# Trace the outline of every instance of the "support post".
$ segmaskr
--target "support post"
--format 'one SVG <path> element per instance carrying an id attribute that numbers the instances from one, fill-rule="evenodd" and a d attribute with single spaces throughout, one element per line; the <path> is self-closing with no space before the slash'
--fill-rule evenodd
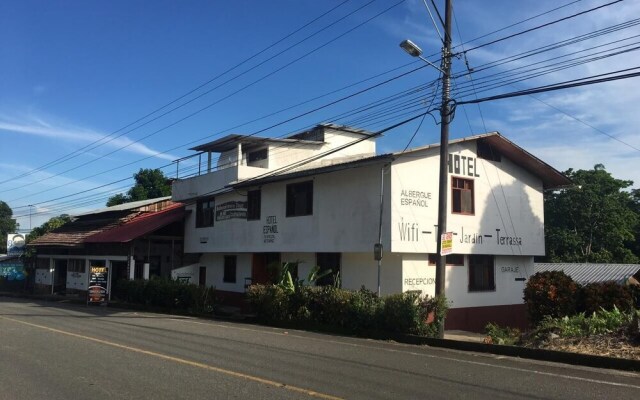
<path id="1" fill-rule="evenodd" d="M 435 292 L 436 296 L 445 296 L 445 291 L 446 257 L 441 255 L 441 237 L 447 230 L 448 192 L 448 152 L 449 130 L 451 112 L 450 107 L 451 42 L 451 27 L 452 9 L 451 0 L 445 0 L 445 31 L 444 42 L 442 50 L 441 69 L 443 74 L 442 81 L 442 102 L 440 110 L 441 122 L 440 153 L 439 178 L 438 226 L 437 233 L 436 279 Z M 443 320 L 438 333 L 439 338 L 444 338 L 444 322 Z"/>

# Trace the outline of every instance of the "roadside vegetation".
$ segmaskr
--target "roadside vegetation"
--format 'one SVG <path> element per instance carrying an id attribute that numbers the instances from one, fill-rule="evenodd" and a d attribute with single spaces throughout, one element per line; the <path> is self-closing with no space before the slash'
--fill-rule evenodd
<path id="1" fill-rule="evenodd" d="M 122 305 L 150 311 L 164 311 L 174 313 L 197 315 L 210 315 L 214 312 L 215 300 L 215 291 L 213 287 L 207 287 L 186 283 L 176 280 L 161 278 L 153 278 L 149 280 L 119 280 L 113 294 L 114 302 L 118 302 Z"/>
<path id="2" fill-rule="evenodd" d="M 640 360 L 640 290 L 636 287 L 620 285 L 614 282 L 594 283 L 583 286 L 579 285 L 563 272 L 549 271 L 533 275 L 525 288 L 525 299 L 532 328 L 526 334 L 514 329 L 500 327 L 494 324 L 487 324 L 485 343 L 528 346 L 529 347 L 577 352 L 589 354 L 636 359 Z"/>
<path id="3" fill-rule="evenodd" d="M 258 320 L 269 325 L 366 336 L 381 337 L 397 334 L 410 334 L 428 336 L 436 336 L 447 309 L 447 301 L 443 298 L 422 298 L 417 292 L 408 292 L 381 297 L 364 287 L 359 290 L 347 290 L 339 288 L 339 276 L 333 277 L 334 285 L 315 286 L 316 281 L 324 277 L 327 273 L 321 274 L 316 266 L 305 279 L 298 279 L 292 271 L 297 271 L 297 264 L 286 262 L 276 274 L 274 283 L 265 285 L 253 285 L 248 289 L 247 296 L 250 305 Z"/>

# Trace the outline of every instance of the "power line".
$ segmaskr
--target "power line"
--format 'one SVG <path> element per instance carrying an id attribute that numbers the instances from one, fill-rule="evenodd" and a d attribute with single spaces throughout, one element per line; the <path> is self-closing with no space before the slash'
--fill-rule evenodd
<path id="1" fill-rule="evenodd" d="M 83 147 L 57 159 L 45 164 L 25 173 L 0 182 L 1 184 L 23 177 L 28 176 L 34 173 L 74 158 L 78 155 L 84 153 L 82 150 L 88 151 L 97 147 L 88 148 L 95 144 L 99 143 L 111 136 L 138 123 L 188 96 L 248 62 L 258 56 L 269 50 L 305 28 L 349 2 L 351 0 L 345 0 L 337 5 L 276 41 L 264 48 L 260 51 L 248 57 L 239 63 L 194 88 L 166 104 L 143 116 L 119 129 L 100 139 L 92 142 Z M 112 140 L 122 136 L 123 135 L 119 135 L 108 141 L 100 144 L 101 145 L 108 143 Z M 327 26 L 314 34 L 314 35 L 329 27 Z M 134 129 L 137 129 L 145 125 L 140 125 Z M 176 111 L 176 107 L 169 112 Z M 189 101 L 190 102 L 202 96 L 203 95 Z M 183 103 L 181 107 L 189 103 Z M 124 133 L 125 134 L 131 132 L 131 130 Z M 297 46 L 300 42 L 291 47 Z M 165 112 L 161 117 L 167 114 Z"/>
<path id="2" fill-rule="evenodd" d="M 476 46 L 466 50 L 465 53 L 484 47 L 528 33 L 540 29 L 586 14 L 595 11 L 612 5 L 624 1 L 622 0 L 616 0 L 609 3 L 602 5 L 565 17 L 556 20 L 519 32 Z"/>
<path id="3" fill-rule="evenodd" d="M 636 72 L 602 78 L 594 79 L 592 78 L 614 74 L 627 71 L 640 69 L 640 66 L 607 73 L 595 75 L 588 77 L 542 86 L 535 88 L 496 95 L 473 100 L 462 101 L 456 102 L 456 105 L 471 104 L 475 104 L 488 101 L 497 100 L 528 95 L 553 91 L 569 88 L 584 86 L 600 83 L 609 82 L 623 79 L 627 79 L 640 76 L 640 72 Z"/>
<path id="4" fill-rule="evenodd" d="M 58 176 L 86 166 L 126 148 L 142 141 L 180 123 L 221 102 L 237 94 L 258 83 L 293 64 L 298 61 L 310 55 L 343 37 L 357 29 L 376 18 L 382 15 L 406 1 L 407 0 L 401 0 L 396 3 L 344 32 L 336 37 L 306 53 L 290 62 L 271 72 L 212 103 L 164 127 L 148 134 L 128 144 L 85 163 L 69 169 L 53 176 Z M 10 189 L 11 190 L 22 188 L 27 186 Z M 26 198 L 30 196 L 26 196 L 18 199 Z"/>
<path id="5" fill-rule="evenodd" d="M 268 130 L 287 123 L 339 103 L 367 92 L 413 73 L 426 67 L 425 65 L 420 65 L 420 66 L 409 71 L 405 72 L 363 89 L 313 109 L 299 114 L 295 116 L 267 127 L 259 130 L 248 136 L 253 136 Z M 91 175 L 75 181 L 70 182 L 62 186 L 65 186 L 74 183 L 109 172 L 137 163 L 142 160 L 136 160 L 134 162 L 122 165 L 116 168 L 107 170 L 100 173 Z M 9 189 L 12 190 L 23 188 L 54 177 L 49 177 L 42 180 L 35 182 L 17 188 Z M 33 196 L 29 195 L 13 199 L 11 201 L 19 200 Z M 183 144 L 168 151 L 184 146 Z M 154 156 L 150 156 L 142 159 L 143 160 Z M 4 191 L 0 191 L 0 193 L 10 191 L 6 190 Z M 191 145 L 194 141 L 187 143 Z M 202 139 L 198 139 L 197 141 L 204 140 Z"/>

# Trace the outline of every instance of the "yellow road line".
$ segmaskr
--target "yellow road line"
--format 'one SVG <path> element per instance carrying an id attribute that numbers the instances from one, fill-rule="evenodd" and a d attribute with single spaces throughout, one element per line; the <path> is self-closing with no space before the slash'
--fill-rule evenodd
<path id="1" fill-rule="evenodd" d="M 113 347 L 151 356 L 181 364 L 203 369 L 251 381 L 300 393 L 314 397 L 331 400 L 342 400 L 342 398 L 283 383 L 246 374 L 202 363 L 155 352 L 121 344 L 93 337 L 53 328 L 24 321 L 3 316 L 0 316 L 0 319 L 4 319 L 10 321 L 37 328 L 69 336 L 94 342 Z"/>

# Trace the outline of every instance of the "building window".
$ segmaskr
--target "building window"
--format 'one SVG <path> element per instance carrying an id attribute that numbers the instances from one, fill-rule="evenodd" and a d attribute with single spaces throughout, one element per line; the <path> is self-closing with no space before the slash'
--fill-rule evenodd
<path id="1" fill-rule="evenodd" d="M 481 291 L 495 291 L 495 280 L 494 257 L 490 255 L 469 255 L 469 283 L 468 288 L 470 292 Z"/>
<path id="2" fill-rule="evenodd" d="M 197 201 L 196 216 L 196 228 L 205 227 L 210 227 L 214 225 L 215 202 L 213 198 L 209 199 Z"/>
<path id="3" fill-rule="evenodd" d="M 247 157 L 248 165 L 250 165 L 260 162 L 258 161 L 266 160 L 268 157 L 268 150 L 269 149 L 266 148 L 255 151 L 249 152 Z"/>
<path id="4" fill-rule="evenodd" d="M 237 256 L 233 255 L 225 255 L 224 258 L 224 269 L 223 282 L 228 283 L 236 283 L 236 276 Z"/>
<path id="5" fill-rule="evenodd" d="M 69 273 L 85 273 L 85 260 L 83 259 L 69 259 L 67 265 L 67 269 Z"/>
<path id="6" fill-rule="evenodd" d="M 464 255 L 460 254 L 450 254 L 446 256 L 446 265 L 455 266 L 463 266 L 464 264 Z M 429 254 L 428 257 L 428 264 L 431 265 L 436 265 L 437 254 Z"/>
<path id="7" fill-rule="evenodd" d="M 247 220 L 259 220 L 261 216 L 261 190 L 261 189 L 248 191 L 247 198 Z"/>
<path id="8" fill-rule="evenodd" d="M 474 214 L 474 184 L 473 180 L 452 177 L 452 213 L 472 215 Z"/>
<path id="9" fill-rule="evenodd" d="M 330 270 L 332 272 L 321 278 L 316 281 L 316 285 L 321 286 L 336 285 L 339 275 L 340 277 L 341 257 L 341 253 L 316 253 L 316 264 L 319 268 L 318 274 L 320 275 Z"/>
<path id="10" fill-rule="evenodd" d="M 49 270 L 50 268 L 50 259 L 48 258 L 38 258 L 36 262 L 36 269 L 44 269 Z"/>
<path id="11" fill-rule="evenodd" d="M 501 154 L 495 149 L 485 140 L 477 140 L 477 155 L 478 157 L 486 160 L 500 162 L 501 160 Z"/>
<path id="12" fill-rule="evenodd" d="M 296 183 L 287 185 L 286 190 L 287 197 L 286 198 L 286 216 L 289 217 L 312 215 L 313 203 L 313 181 L 306 181 L 304 182 Z"/>

